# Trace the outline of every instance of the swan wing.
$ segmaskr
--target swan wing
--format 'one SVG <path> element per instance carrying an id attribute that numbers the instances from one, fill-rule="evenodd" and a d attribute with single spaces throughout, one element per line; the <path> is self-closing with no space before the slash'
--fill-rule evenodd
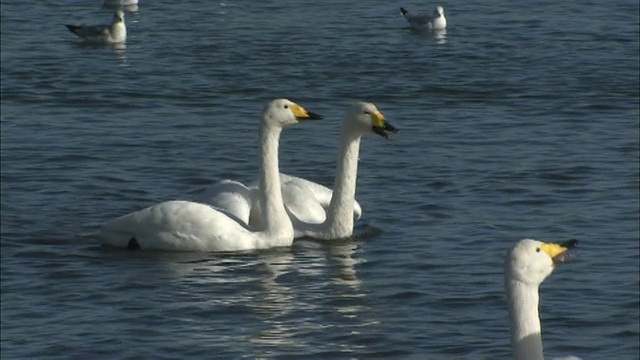
<path id="1" fill-rule="evenodd" d="M 322 224 L 326 219 L 333 191 L 325 186 L 308 180 L 303 178 L 280 173 L 283 196 L 283 200 L 288 213 L 296 230 L 306 230 L 309 224 Z M 252 201 L 249 224 L 250 228 L 260 228 L 262 220 L 260 210 L 259 199 L 257 195 L 258 184 L 255 180 L 248 185 L 250 192 Z M 357 221 L 362 216 L 362 210 L 357 200 L 354 203 L 354 220 Z"/>
<path id="2" fill-rule="evenodd" d="M 284 194 L 289 191 L 287 187 L 305 188 L 312 193 L 319 203 L 326 211 L 328 208 L 334 191 L 325 186 L 300 177 L 293 176 L 281 173 L 281 180 L 283 187 L 283 196 L 287 196 Z M 354 202 L 354 219 L 359 220 L 362 214 L 362 209 L 357 200 Z M 285 204 L 289 209 L 290 203 L 285 198 Z M 297 190 L 291 190 L 295 192 Z M 293 196 L 291 200 L 294 200 Z"/>
<path id="3" fill-rule="evenodd" d="M 243 224 L 248 225 L 252 206 L 252 189 L 240 182 L 232 180 L 223 180 L 213 185 L 208 187 L 205 192 L 196 197 L 195 201 L 223 210 L 229 215 Z"/>
<path id="4" fill-rule="evenodd" d="M 327 215 L 327 211 L 309 188 L 305 186 L 301 186 L 296 182 L 282 183 L 283 199 L 287 211 L 295 227 L 300 222 L 310 224 L 320 224 L 325 222 Z"/>
<path id="5" fill-rule="evenodd" d="M 188 251 L 235 251 L 255 248 L 255 235 L 248 231 L 244 225 L 232 219 L 222 212 L 208 205 L 189 201 L 167 201 L 120 217 L 108 222 L 98 231 L 97 236 L 103 244 L 109 245 L 121 248 L 126 248 L 133 237 L 141 249 L 146 249 Z"/>
<path id="6" fill-rule="evenodd" d="M 294 183 L 288 183 L 285 187 L 284 183 L 282 187 L 283 193 L 283 200 L 285 204 L 285 209 L 295 229 L 306 229 L 309 224 L 319 224 L 325 222 L 327 214 L 326 210 L 315 197 L 314 194 L 305 187 L 301 187 Z M 261 213 L 260 200 L 256 189 L 253 189 L 252 195 L 252 204 L 249 216 L 249 228 L 254 229 L 261 228 L 263 219 Z"/>

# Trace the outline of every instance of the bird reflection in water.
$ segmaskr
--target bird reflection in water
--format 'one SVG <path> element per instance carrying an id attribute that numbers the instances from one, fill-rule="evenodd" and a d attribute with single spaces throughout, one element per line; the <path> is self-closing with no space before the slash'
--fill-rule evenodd
<path id="1" fill-rule="evenodd" d="M 366 261 L 363 256 L 359 240 L 348 239 L 339 241 L 325 242 L 298 240 L 293 247 L 226 256 L 212 256 L 192 255 L 194 259 L 171 264 L 174 280 L 182 286 L 193 302 L 188 306 L 203 309 L 213 317 L 210 321 L 204 320 L 203 330 L 210 334 L 225 334 L 225 338 L 246 343 L 255 357 L 268 357 L 280 354 L 353 354 L 366 352 L 380 322 L 369 307 L 358 271 L 358 265 Z M 230 322 L 235 318 L 239 319 L 237 323 Z M 226 330 L 218 327 L 223 325 Z"/>
<path id="2" fill-rule="evenodd" d="M 370 312 L 365 300 L 366 294 L 362 290 L 361 281 L 358 277 L 356 267 L 362 260 L 353 256 L 359 248 L 357 241 L 348 239 L 329 243 L 299 240 L 290 253 L 271 253 L 263 257 L 265 273 L 260 282 L 264 290 L 261 295 L 257 293 L 250 305 L 265 327 L 255 334 L 251 341 L 262 346 L 256 355 L 261 356 L 273 355 L 272 351 L 280 352 L 285 349 L 270 349 L 274 346 L 286 347 L 288 351 L 307 353 L 311 352 L 338 351 L 342 353 L 353 353 L 362 351 L 365 346 L 362 342 L 353 341 L 353 337 L 361 333 L 364 327 L 380 324 Z M 310 339 L 316 339 L 320 342 L 313 341 L 313 345 L 309 344 Z M 320 340 L 324 337 L 329 337 L 326 343 Z M 331 328 L 330 332 L 326 332 L 325 328 Z"/>

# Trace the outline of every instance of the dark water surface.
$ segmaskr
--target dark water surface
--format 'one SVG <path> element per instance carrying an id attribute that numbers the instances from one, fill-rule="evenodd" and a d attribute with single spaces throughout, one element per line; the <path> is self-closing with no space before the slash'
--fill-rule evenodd
<path id="1" fill-rule="evenodd" d="M 1 355 L 3 359 L 247 358 L 278 357 L 333 358 L 500 359 L 509 357 L 509 333 L 502 281 L 502 259 L 507 249 L 524 236 L 546 241 L 581 240 L 575 262 L 559 267 L 541 288 L 543 336 L 547 356 L 577 355 L 585 359 L 638 359 L 639 237 L 638 214 L 639 158 L 638 1 L 548 1 L 454 1 L 443 3 L 450 27 L 442 37 L 409 31 L 396 6 L 430 13 L 435 3 L 409 2 L 274 1 L 183 2 L 142 0 L 138 11 L 126 15 L 129 37 L 125 48 L 83 46 L 63 24 L 109 22 L 112 14 L 96 1 L 2 1 L 1 216 Z M 299 240 L 292 248 L 226 256 L 216 254 L 131 252 L 102 249 L 89 234 L 105 221 L 161 201 L 192 196 L 222 178 L 253 180 L 257 167 L 257 121 L 264 102 L 285 96 L 326 117 L 324 121 L 285 130 L 281 145 L 281 170 L 332 185 L 340 121 L 347 105 L 355 100 L 372 101 L 401 132 L 390 143 L 378 137 L 365 138 L 361 150 L 357 197 L 365 210 L 356 238 L 331 244 Z"/>

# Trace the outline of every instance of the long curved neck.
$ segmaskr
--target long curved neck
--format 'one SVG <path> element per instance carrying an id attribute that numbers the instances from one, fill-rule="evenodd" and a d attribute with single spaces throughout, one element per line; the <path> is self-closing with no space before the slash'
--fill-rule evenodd
<path id="1" fill-rule="evenodd" d="M 507 279 L 505 282 L 511 329 L 511 342 L 513 350 L 513 358 L 517 360 L 543 360 L 543 348 L 541 336 L 541 327 L 538 308 L 539 304 L 539 297 L 538 286 L 535 286 L 511 279 Z"/>
<path id="2" fill-rule="evenodd" d="M 275 127 L 264 124 L 260 130 L 261 157 L 262 163 L 259 176 L 260 196 L 260 203 L 264 221 L 264 231 L 273 236 L 281 237 L 284 242 L 290 233 L 291 242 L 293 239 L 293 228 L 285 209 L 283 201 L 280 183 L 278 155 L 279 138 L 282 130 L 280 127 Z"/>
<path id="3" fill-rule="evenodd" d="M 329 207 L 325 228 L 330 238 L 342 238 L 351 236 L 353 232 L 354 220 L 354 209 L 358 161 L 361 134 L 350 131 L 348 127 L 344 126 L 342 130 L 340 141 L 340 148 L 336 171 L 336 175 L 332 198 Z"/>

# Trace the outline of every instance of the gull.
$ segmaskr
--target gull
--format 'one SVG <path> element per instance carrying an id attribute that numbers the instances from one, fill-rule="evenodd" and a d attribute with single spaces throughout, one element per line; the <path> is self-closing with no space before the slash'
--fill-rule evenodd
<path id="1" fill-rule="evenodd" d="M 114 13 L 114 16 L 111 25 L 96 25 L 92 26 L 82 25 L 65 25 L 69 30 L 86 41 L 92 43 L 124 43 L 126 40 L 126 27 L 124 21 L 124 13 L 121 9 Z"/>
<path id="2" fill-rule="evenodd" d="M 444 14 L 444 10 L 442 6 L 437 6 L 433 13 L 433 16 L 418 14 L 409 13 L 407 10 L 400 6 L 400 12 L 414 29 L 418 30 L 422 30 L 426 29 L 431 30 L 443 30 L 446 28 L 447 22 Z"/>

